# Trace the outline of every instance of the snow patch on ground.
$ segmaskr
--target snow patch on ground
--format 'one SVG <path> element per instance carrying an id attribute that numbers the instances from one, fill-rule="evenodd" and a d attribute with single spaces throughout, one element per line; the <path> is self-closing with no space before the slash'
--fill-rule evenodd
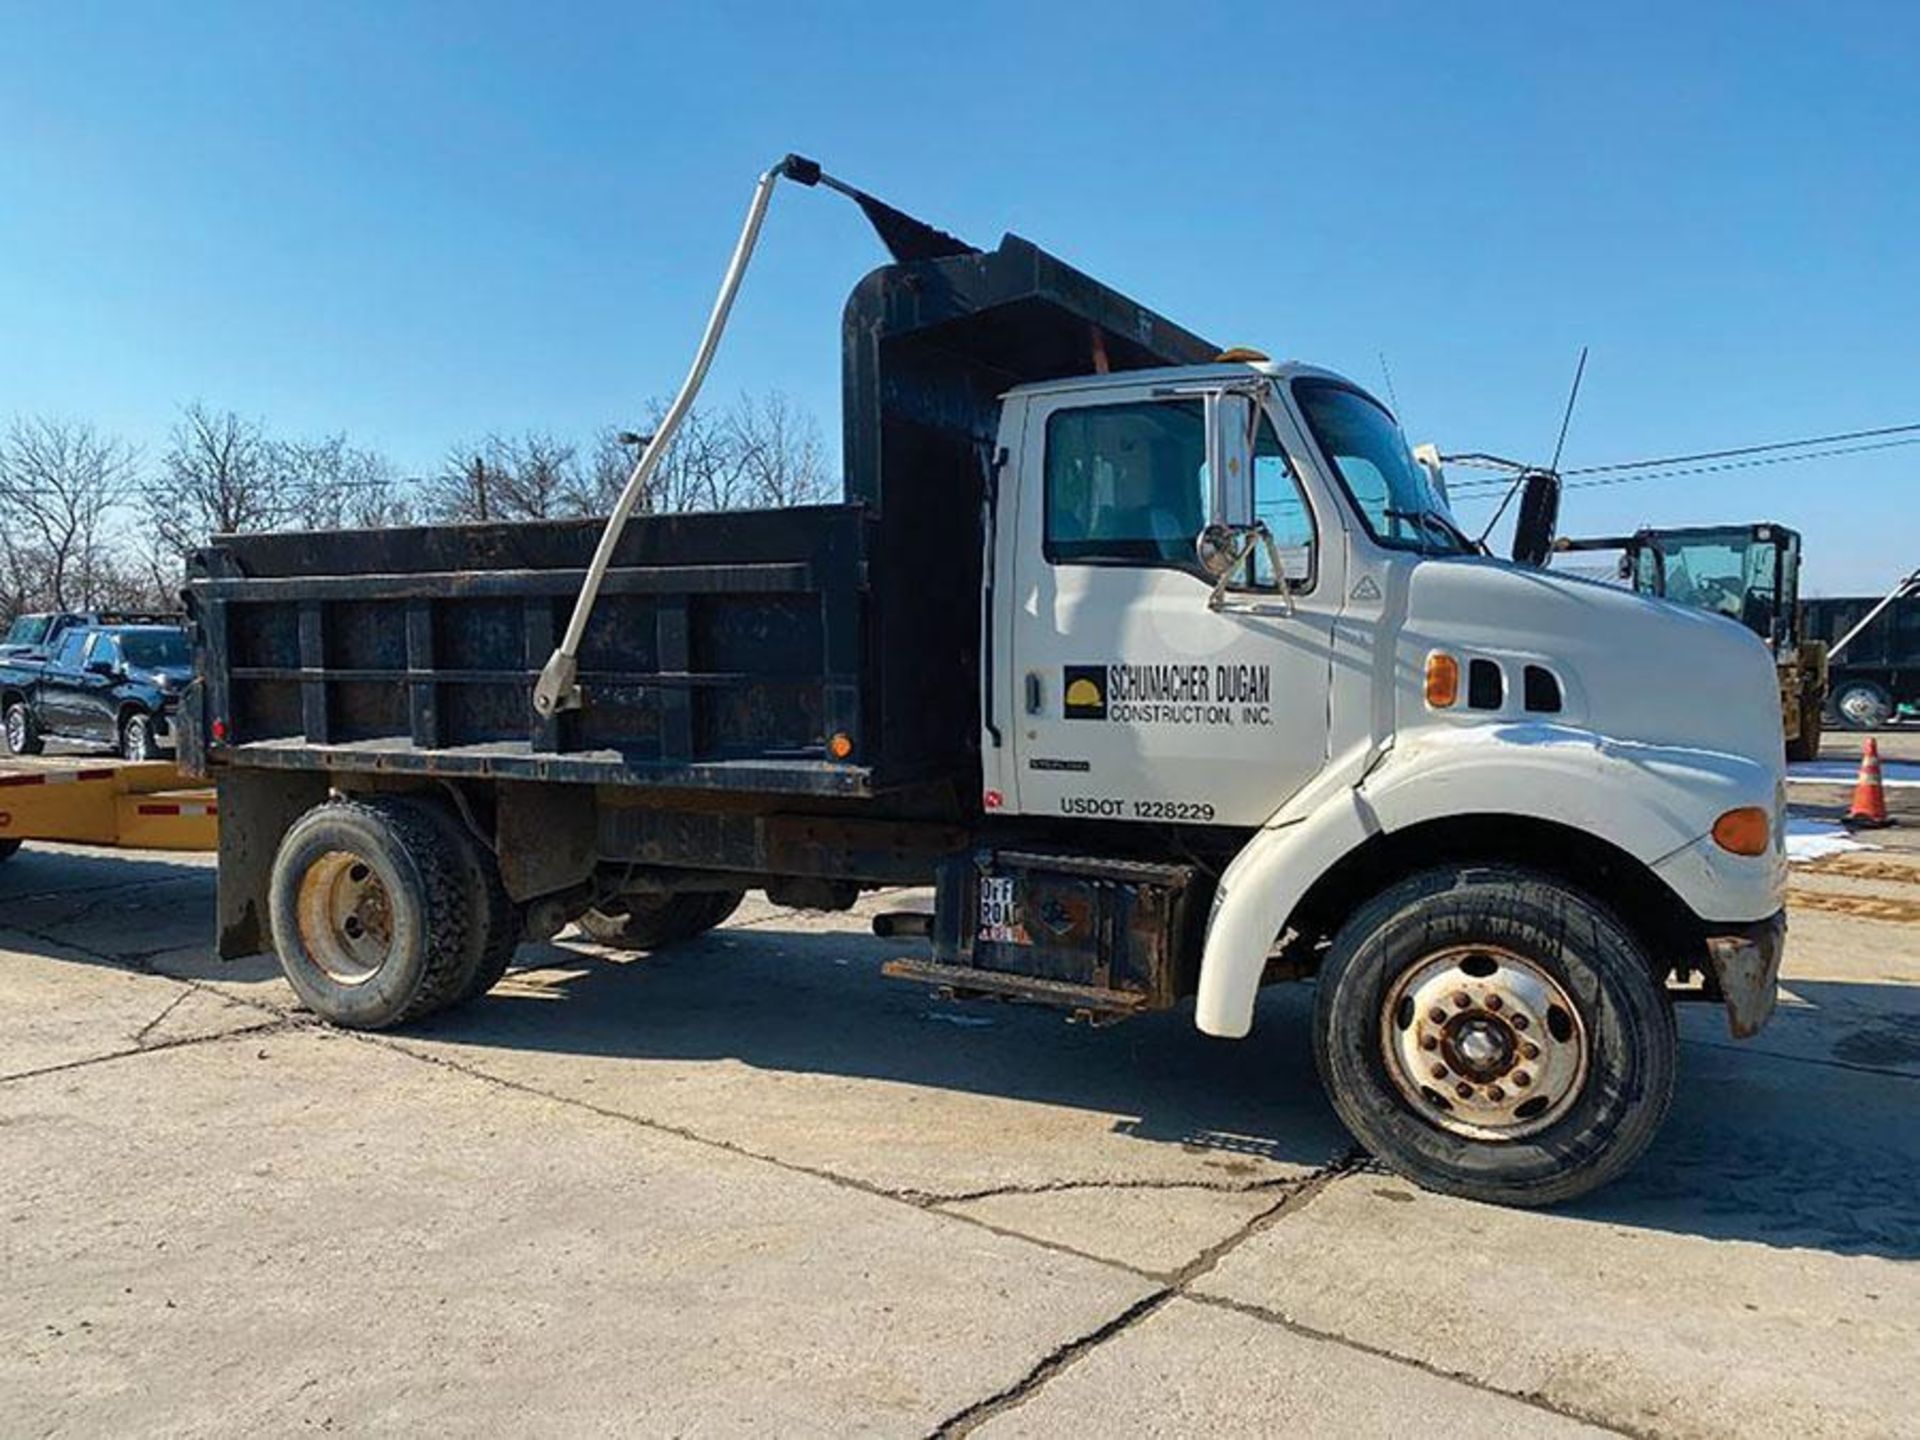
<path id="1" fill-rule="evenodd" d="M 1841 853 L 1879 848 L 1858 840 L 1843 827 L 1833 823 L 1795 817 L 1788 819 L 1786 841 L 1787 856 L 1791 863 L 1806 862 Z"/>

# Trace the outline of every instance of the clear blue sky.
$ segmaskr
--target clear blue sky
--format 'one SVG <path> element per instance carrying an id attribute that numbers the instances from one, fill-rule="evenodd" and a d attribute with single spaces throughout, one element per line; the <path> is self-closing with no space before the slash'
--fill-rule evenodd
<path id="1" fill-rule="evenodd" d="M 87 416 L 157 452 L 182 402 L 231 407 L 291 434 L 341 431 L 422 472 L 463 436 L 533 427 L 585 435 L 678 384 L 756 172 L 789 148 L 980 244 L 1016 230 L 1209 336 L 1335 367 L 1380 390 L 1383 351 L 1411 437 L 1544 458 L 1580 345 L 1593 352 L 1566 459 L 1570 466 L 1920 419 L 1920 6 L 1901 4 L 989 6 L 123 3 L 0 3 L 0 411 Z M 1565 529 L 1774 517 L 1806 531 L 1813 591 L 1879 590 L 1920 562 L 1920 446 L 1831 461 L 1568 494 Z M 848 287 L 880 254 L 856 212 L 831 196 L 783 190 L 712 382 L 720 392 L 781 386 L 838 436 L 838 313 Z"/>

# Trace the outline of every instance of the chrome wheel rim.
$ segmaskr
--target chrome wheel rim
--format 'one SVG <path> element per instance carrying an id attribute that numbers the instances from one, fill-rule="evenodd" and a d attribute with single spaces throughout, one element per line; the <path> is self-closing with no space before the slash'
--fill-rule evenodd
<path id="1" fill-rule="evenodd" d="M 129 759 L 142 760 L 148 758 L 148 728 L 145 720 L 139 717 L 133 717 L 127 723 L 127 755 Z"/>
<path id="2" fill-rule="evenodd" d="M 1470 944 L 1440 950 L 1408 967 L 1386 994 L 1381 1017 L 1381 1045 L 1387 1072 L 1407 1102 L 1426 1120 L 1449 1133 L 1480 1140 L 1511 1141 L 1540 1132 L 1565 1114 L 1583 1090 L 1589 1070 L 1590 1046 L 1579 1010 L 1558 980 L 1533 960 L 1503 947 Z"/>
<path id="3" fill-rule="evenodd" d="M 301 940 L 309 957 L 336 983 L 350 986 L 364 984 L 380 971 L 390 955 L 394 944 L 391 901 L 385 884 L 365 860 L 348 852 L 333 851 L 316 859 L 302 876 L 296 901 L 296 917 Z"/>
<path id="4" fill-rule="evenodd" d="M 1861 728 L 1873 728 L 1881 722 L 1882 710 L 1877 697 L 1873 692 L 1863 689 L 1854 689 L 1844 693 L 1839 702 L 1839 708 L 1843 716 L 1852 724 Z"/>
<path id="5" fill-rule="evenodd" d="M 10 750 L 17 754 L 24 749 L 27 729 L 24 709 L 16 705 L 6 712 L 6 734 Z"/>

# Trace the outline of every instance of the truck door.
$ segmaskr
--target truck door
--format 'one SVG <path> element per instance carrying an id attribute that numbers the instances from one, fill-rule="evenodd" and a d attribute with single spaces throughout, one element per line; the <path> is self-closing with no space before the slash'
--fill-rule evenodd
<path id="1" fill-rule="evenodd" d="M 84 679 L 83 666 L 92 633 L 87 630 L 76 628 L 65 631 L 49 655 L 39 678 L 36 705 L 38 723 L 44 731 L 69 736 L 76 735 L 79 721 L 79 693 Z"/>
<path id="2" fill-rule="evenodd" d="M 1262 823 L 1326 763 L 1332 625 L 1339 606 L 1339 586 L 1323 574 L 1312 511 L 1296 479 L 1284 416 L 1259 399 L 1225 392 L 1173 393 L 1141 386 L 1075 392 L 1033 400 L 1022 439 L 1012 584 L 1002 603 L 1007 639 L 1004 678 L 1014 762 L 1002 806 L 1025 814 L 1140 821 L 1252 825 Z M 1256 510 L 1276 534 L 1291 581 L 1292 606 L 1264 561 L 1221 610 L 1209 607 L 1214 584 L 1195 554 L 1195 539 L 1211 518 L 1250 520 Z"/>
<path id="3" fill-rule="evenodd" d="M 72 699 L 74 714 L 74 733 L 83 738 L 117 745 L 119 739 L 116 694 L 123 666 L 119 639 L 110 633 L 96 631 L 84 659 Z"/>

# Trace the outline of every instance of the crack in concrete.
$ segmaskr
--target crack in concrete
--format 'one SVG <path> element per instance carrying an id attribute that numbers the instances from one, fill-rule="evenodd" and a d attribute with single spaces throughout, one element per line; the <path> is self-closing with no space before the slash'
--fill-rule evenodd
<path id="1" fill-rule="evenodd" d="M 1468 1372 L 1452 1370 L 1366 1342 L 1304 1324 L 1266 1306 L 1207 1292 L 1184 1292 L 1181 1297 L 1195 1304 L 1223 1310 L 1269 1324 L 1308 1340 L 1340 1347 L 1408 1368 L 1491 1395 L 1510 1400 L 1551 1415 L 1637 1440 L 1654 1440 L 1668 1432 L 1624 1426 L 1617 1421 L 1560 1404 L 1537 1392 L 1506 1389 L 1482 1380 Z"/>
<path id="2" fill-rule="evenodd" d="M 196 993 L 191 987 L 184 987 L 157 1014 L 130 1037 L 136 1045 L 143 1045 L 148 1034 L 176 1010 L 179 1006 Z"/>
<path id="3" fill-rule="evenodd" d="M 1293 1182 L 1287 1193 L 1173 1273 L 1156 1289 L 1098 1326 L 1056 1347 L 1011 1385 L 955 1413 L 930 1431 L 930 1440 L 958 1440 L 995 1417 L 1021 1407 L 1056 1377 L 1093 1351 L 1158 1312 L 1175 1298 L 1186 1298 L 1189 1285 L 1208 1274 L 1231 1251 L 1286 1214 L 1294 1213 L 1360 1161 L 1361 1151 L 1351 1146 L 1345 1153 L 1306 1178 Z"/>
<path id="4" fill-rule="evenodd" d="M 1054 1378 L 1095 1349 L 1138 1324 L 1167 1305 L 1178 1292 L 1169 1284 L 1142 1298 L 1096 1328 L 1074 1338 L 1048 1353 L 1016 1382 L 950 1416 L 929 1432 L 930 1440 L 957 1440 L 998 1416 L 1022 1406 Z"/>
<path id="5" fill-rule="evenodd" d="M 285 1020 L 268 1020 L 252 1026 L 142 1045 L 29 1070 L 0 1075 L 0 1085 L 38 1078 L 128 1058 L 152 1055 L 188 1047 L 246 1037 L 255 1037 L 296 1027 L 296 1023 Z"/>
<path id="6" fill-rule="evenodd" d="M 921 1205 L 942 1207 L 1007 1196 L 1040 1195 L 1090 1190 L 1140 1190 L 1191 1191 L 1231 1194 L 1251 1194 L 1300 1185 L 1313 1177 L 1309 1176 L 1274 1176 L 1250 1180 L 1220 1180 L 1198 1179 L 1174 1180 L 1140 1178 L 1128 1179 L 1075 1179 L 1027 1183 L 1013 1183 L 970 1191 L 946 1193 L 903 1190 L 899 1195 Z"/>

